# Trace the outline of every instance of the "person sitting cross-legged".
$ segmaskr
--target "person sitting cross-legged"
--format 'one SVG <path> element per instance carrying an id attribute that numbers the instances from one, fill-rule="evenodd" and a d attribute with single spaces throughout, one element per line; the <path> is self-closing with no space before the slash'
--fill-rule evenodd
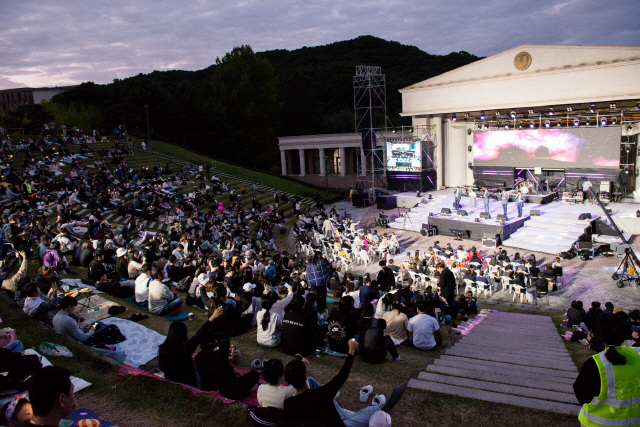
<path id="1" fill-rule="evenodd" d="M 386 328 L 386 322 L 382 319 L 373 319 L 374 311 L 372 303 L 361 304 L 361 312 L 363 319 L 359 320 L 357 324 L 358 338 L 360 349 L 359 354 L 362 361 L 375 364 L 383 363 L 386 357 L 389 352 L 395 361 L 402 361 L 395 345 L 390 336 L 384 336 L 384 331 Z"/>
<path id="2" fill-rule="evenodd" d="M 157 269 L 154 279 L 149 285 L 148 303 L 149 311 L 150 312 L 161 316 L 166 315 L 179 308 L 182 304 L 182 299 L 176 297 L 163 282 L 164 278 L 164 273 L 161 269 Z"/>
<path id="3" fill-rule="evenodd" d="M 440 326 L 437 320 L 433 317 L 427 314 L 428 304 L 426 301 L 421 301 L 416 306 L 418 314 L 410 319 L 409 320 L 407 330 L 412 339 L 413 344 L 416 348 L 424 350 L 432 350 L 438 345 L 442 345 L 442 340 L 440 332 Z"/>
<path id="4" fill-rule="evenodd" d="M 377 406 L 368 406 L 357 412 L 350 414 L 342 409 L 335 401 L 336 395 L 348 378 L 359 342 L 350 339 L 348 346 L 348 355 L 340 372 L 328 383 L 322 386 L 311 377 L 307 378 L 307 365 L 306 360 L 300 356 L 288 363 L 285 369 L 285 380 L 296 389 L 296 394 L 284 401 L 285 416 L 287 420 L 295 419 L 310 420 L 324 426 L 336 426 L 365 427 L 369 425 L 369 421 L 372 415 L 381 409 Z"/>
<path id="5" fill-rule="evenodd" d="M 57 287 L 54 283 L 46 296 L 42 296 L 40 289 L 34 282 L 29 282 L 23 286 L 23 292 L 26 297 L 24 302 L 23 311 L 30 317 L 50 325 L 55 315 L 58 308 L 57 299 Z"/>
<path id="6" fill-rule="evenodd" d="M 126 298 L 130 297 L 134 295 L 134 288 L 130 286 L 122 286 L 117 278 L 109 279 L 107 278 L 107 274 L 105 270 L 99 271 L 96 273 L 99 277 L 95 285 L 96 289 L 102 292 L 106 293 L 122 298 Z"/>
<path id="7" fill-rule="evenodd" d="M 113 335 L 119 333 L 119 328 L 115 325 L 106 325 L 101 322 L 96 322 L 89 331 L 83 330 L 78 324 L 78 320 L 74 314 L 78 302 L 76 298 L 69 296 L 64 296 L 59 305 L 59 310 L 54 317 L 52 322 L 54 330 L 60 334 L 92 346 L 102 344 Z M 107 342 L 111 344 L 114 342 Z"/>

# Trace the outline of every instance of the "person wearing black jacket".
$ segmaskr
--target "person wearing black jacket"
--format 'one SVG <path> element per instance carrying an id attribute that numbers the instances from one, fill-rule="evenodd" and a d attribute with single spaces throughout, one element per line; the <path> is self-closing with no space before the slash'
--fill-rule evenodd
<path id="1" fill-rule="evenodd" d="M 19 251 L 23 251 L 27 253 L 27 257 L 31 255 L 31 241 L 24 238 L 25 233 L 23 228 L 19 226 L 19 221 L 15 214 L 9 215 L 9 224 L 5 228 L 5 237 L 8 243 L 10 243 Z"/>
<path id="2" fill-rule="evenodd" d="M 93 255 L 94 257 L 89 264 L 88 271 L 89 278 L 96 280 L 100 279 L 100 274 L 106 270 L 103 264 L 104 254 L 101 250 L 96 250 Z"/>
<path id="3" fill-rule="evenodd" d="M 439 283 L 440 291 L 440 295 L 446 299 L 448 304 L 451 305 L 451 301 L 453 300 L 456 287 L 456 281 L 455 277 L 451 271 L 446 267 L 443 261 L 439 261 L 436 266 L 436 270 L 440 273 Z"/>
<path id="4" fill-rule="evenodd" d="M 218 286 L 212 298 L 208 301 L 209 313 L 213 314 L 217 307 L 222 307 L 222 314 L 213 323 L 211 329 L 217 331 L 221 332 L 228 336 L 237 336 L 243 334 L 252 326 L 253 314 L 242 315 L 242 310 L 235 307 L 230 303 L 225 302 L 227 299 L 227 292 L 226 288 L 222 286 Z"/>
<path id="5" fill-rule="evenodd" d="M 402 361 L 395 345 L 390 336 L 383 335 L 386 328 L 386 320 L 380 319 L 373 319 L 374 311 L 372 303 L 365 303 L 361 305 L 361 313 L 363 318 L 357 322 L 358 343 L 361 347 L 359 352 L 360 358 L 363 362 L 375 364 L 383 363 L 389 352 L 395 361 Z M 365 337 L 368 329 L 372 327 L 375 320 L 379 335 L 379 348 L 372 350 L 365 348 Z"/>
<path id="6" fill-rule="evenodd" d="M 379 288 L 382 292 L 387 292 L 392 289 L 395 289 L 395 277 L 393 272 L 390 268 L 386 266 L 386 262 L 384 259 L 379 261 L 380 270 L 377 276 L 377 280 Z"/>
<path id="7" fill-rule="evenodd" d="M 201 379 L 201 389 L 204 391 L 219 391 L 222 396 L 229 399 L 238 400 L 244 398 L 247 393 L 259 380 L 259 375 L 256 371 L 252 371 L 244 375 L 240 376 L 240 372 L 231 366 L 229 360 L 230 346 L 229 337 L 222 333 L 209 330 L 203 337 L 201 343 L 201 350 L 194 360 L 196 369 Z"/>
<path id="8" fill-rule="evenodd" d="M 126 256 L 127 252 L 124 248 L 118 248 L 116 251 L 116 255 L 117 255 L 115 267 L 116 272 L 119 276 L 129 280 L 128 268 L 128 264 L 129 264 L 128 260 Z"/>
<path id="9" fill-rule="evenodd" d="M 600 302 L 595 301 L 591 303 L 591 307 L 588 311 L 586 315 L 584 320 L 584 324 L 589 331 L 594 331 L 596 320 L 603 312 L 601 308 Z"/>
<path id="10" fill-rule="evenodd" d="M 281 336 L 281 340 L 284 352 L 291 355 L 300 354 L 305 356 L 313 352 L 316 348 L 315 337 L 313 333 L 313 325 L 308 318 L 305 317 L 302 312 L 303 304 L 302 296 L 294 295 L 288 307 L 289 311 L 284 315 Z"/>
<path id="11" fill-rule="evenodd" d="M 111 279 L 107 279 L 107 275 L 106 271 L 102 270 L 101 272 L 95 273 L 100 275 L 95 285 L 96 289 L 102 292 L 106 293 L 122 298 L 126 298 L 130 297 L 134 295 L 134 287 L 130 286 L 121 286 L 118 278 Z"/>
<path id="12" fill-rule="evenodd" d="M 171 323 L 166 340 L 159 346 L 158 353 L 158 364 L 160 369 L 164 374 L 164 378 L 171 381 L 190 385 L 196 388 L 196 374 L 192 355 L 201 342 L 203 337 L 209 330 L 214 320 L 222 314 L 222 308 L 218 308 L 198 330 L 193 337 L 187 340 L 187 327 L 183 322 L 175 321 Z"/>

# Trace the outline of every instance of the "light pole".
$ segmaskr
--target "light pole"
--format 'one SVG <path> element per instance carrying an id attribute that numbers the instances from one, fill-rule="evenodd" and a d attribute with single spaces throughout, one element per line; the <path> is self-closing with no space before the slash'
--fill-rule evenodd
<path id="1" fill-rule="evenodd" d="M 149 105 L 147 104 L 144 105 L 144 106 L 146 114 L 147 123 L 148 131 L 148 135 L 147 148 L 149 148 L 150 138 L 150 129 L 149 122 L 148 109 Z"/>
<path id="2" fill-rule="evenodd" d="M 329 196 L 328 183 L 328 159 L 329 157 L 325 155 L 324 157 L 323 155 L 325 166 L 325 175 L 326 191 L 327 197 Z"/>

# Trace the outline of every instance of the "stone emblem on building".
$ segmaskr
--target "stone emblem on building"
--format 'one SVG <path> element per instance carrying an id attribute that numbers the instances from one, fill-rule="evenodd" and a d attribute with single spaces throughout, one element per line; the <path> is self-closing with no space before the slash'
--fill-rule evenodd
<path id="1" fill-rule="evenodd" d="M 531 55 L 527 52 L 520 52 L 515 56 L 514 61 L 514 65 L 517 70 L 523 71 L 527 69 L 528 69 L 531 64 L 532 60 Z"/>

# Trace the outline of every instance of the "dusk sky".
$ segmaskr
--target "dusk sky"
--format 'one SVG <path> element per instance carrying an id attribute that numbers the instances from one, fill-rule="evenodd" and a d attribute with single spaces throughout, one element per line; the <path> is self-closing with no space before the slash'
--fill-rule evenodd
<path id="1" fill-rule="evenodd" d="M 0 0 L 0 14 L 3 24 L 0 33 L 0 89 L 28 86 L 35 87 L 76 84 L 86 81 L 102 83 L 156 70 L 197 70 L 208 66 L 236 46 L 248 44 L 256 51 L 323 45 L 367 34 L 417 47 L 431 54 L 445 54 L 455 51 L 465 51 L 482 56 L 489 56 L 521 44 L 559 44 L 640 46 L 640 0 L 619 1 L 566 0 L 560 1 L 471 1 L 402 1 L 384 0 L 356 1 L 302 0 L 262 1 L 121 0 L 99 1 L 58 0 L 45 2 Z"/>

